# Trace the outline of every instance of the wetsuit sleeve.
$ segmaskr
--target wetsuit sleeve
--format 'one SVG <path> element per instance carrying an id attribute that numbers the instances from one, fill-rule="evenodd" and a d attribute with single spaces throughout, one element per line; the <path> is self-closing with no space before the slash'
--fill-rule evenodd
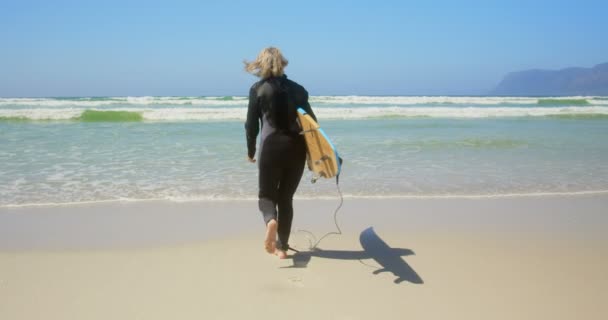
<path id="1" fill-rule="evenodd" d="M 305 102 L 303 108 L 316 122 L 318 122 L 316 116 L 313 111 L 308 100 L 309 96 L 307 91 L 305 91 Z"/>
<path id="2" fill-rule="evenodd" d="M 260 119 L 260 115 L 258 102 L 257 93 L 254 87 L 251 87 L 249 95 L 249 101 L 246 121 L 245 124 L 246 137 L 247 143 L 248 155 L 251 159 L 255 157 L 256 149 L 256 140 L 259 133 L 260 124 L 259 123 Z"/>

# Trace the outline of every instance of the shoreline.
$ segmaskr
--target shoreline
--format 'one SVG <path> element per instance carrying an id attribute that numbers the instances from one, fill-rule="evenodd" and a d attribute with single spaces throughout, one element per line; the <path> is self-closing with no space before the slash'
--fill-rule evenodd
<path id="1" fill-rule="evenodd" d="M 189 243 L 262 232 L 264 226 L 256 202 L 251 200 L 229 201 L 206 201 L 176 202 L 161 200 L 157 201 L 111 202 L 62 206 L 49 206 L 0 208 L 0 250 L 45 249 L 140 247 Z M 553 196 L 502 198 L 488 198 L 346 199 L 335 217 L 344 232 L 363 229 L 372 226 L 395 232 L 455 231 L 522 232 L 548 232 L 587 235 L 600 235 L 608 231 L 608 216 L 604 213 L 608 205 L 608 195 L 593 194 L 563 197 Z M 337 198 L 332 200 L 294 200 L 294 214 L 293 232 L 299 229 L 314 230 L 318 233 L 335 231 L 333 214 L 340 202 Z"/>
<path id="2" fill-rule="evenodd" d="M 361 195 L 343 195 L 343 199 L 354 200 L 433 200 L 456 199 L 505 199 L 529 198 L 548 197 L 546 198 L 559 197 L 598 196 L 608 195 L 608 189 L 604 190 L 592 190 L 565 192 L 541 192 L 519 193 L 489 194 L 449 194 L 427 195 L 371 195 L 367 196 Z M 56 203 L 36 203 L 14 204 L 0 205 L 0 210 L 6 209 L 7 210 L 21 208 L 82 206 L 113 203 L 151 203 L 155 202 L 182 203 L 230 202 L 251 202 L 259 200 L 255 197 L 245 198 L 211 197 L 205 198 L 181 199 L 156 198 L 148 199 L 119 199 L 97 200 Z M 333 196 L 305 197 L 299 197 L 296 195 L 293 201 L 313 201 L 317 200 L 324 201 L 339 199 L 339 195 Z"/>

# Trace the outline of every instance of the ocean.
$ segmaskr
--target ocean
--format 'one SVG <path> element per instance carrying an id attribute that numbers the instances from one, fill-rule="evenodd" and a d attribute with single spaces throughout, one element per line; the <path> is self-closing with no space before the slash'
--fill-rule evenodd
<path id="1" fill-rule="evenodd" d="M 344 161 L 340 187 L 345 197 L 387 198 L 394 197 L 495 197 L 521 195 L 608 193 L 608 97 L 554 97 L 312 96 L 310 102 L 322 127 L 332 139 Z M 115 201 L 142 201 L 156 199 L 176 201 L 257 199 L 257 166 L 246 161 L 244 126 L 248 97 L 119 97 L 55 98 L 0 98 L 0 207 Z M 338 197 L 334 180 L 321 180 L 311 184 L 311 173 L 306 171 L 296 195 L 297 199 Z"/>

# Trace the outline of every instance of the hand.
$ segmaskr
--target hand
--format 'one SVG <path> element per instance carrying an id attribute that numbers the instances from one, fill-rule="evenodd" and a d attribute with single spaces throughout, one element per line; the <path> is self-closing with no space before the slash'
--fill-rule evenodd
<path id="1" fill-rule="evenodd" d="M 247 157 L 247 160 L 251 163 L 255 163 L 256 161 L 256 159 L 254 158 Z"/>

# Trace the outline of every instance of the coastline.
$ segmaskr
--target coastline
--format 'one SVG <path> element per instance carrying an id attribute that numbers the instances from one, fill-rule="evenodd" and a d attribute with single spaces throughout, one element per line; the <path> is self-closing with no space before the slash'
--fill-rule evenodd
<path id="1" fill-rule="evenodd" d="M 561 192 L 540 192 L 518 193 L 486 194 L 453 194 L 419 195 L 372 195 L 368 196 L 343 194 L 343 199 L 354 200 L 435 200 L 458 199 L 495 199 L 512 198 L 563 197 L 592 196 L 601 196 L 608 195 L 608 190 L 592 190 Z M 211 197 L 184 199 L 169 199 L 165 198 L 151 199 L 131 199 L 127 198 L 119 199 L 100 200 L 69 202 L 62 202 L 11 204 L 0 205 L 0 210 L 4 209 L 8 210 L 18 208 L 37 208 L 80 206 L 111 204 L 124 204 L 164 202 L 171 203 L 196 203 L 219 202 L 245 202 L 257 201 L 256 197 L 239 198 L 221 197 Z M 338 195 L 326 196 L 302 196 L 294 195 L 294 201 L 316 201 L 320 200 L 325 201 L 338 199 Z"/>
<path id="2" fill-rule="evenodd" d="M 407 316 L 421 318 L 570 319 L 574 318 L 601 319 L 607 313 L 605 288 L 608 284 L 605 272 L 608 267 L 608 217 L 604 214 L 608 204 L 607 195 L 579 195 L 568 197 L 527 197 L 483 199 L 347 199 L 337 216 L 343 235 L 326 237 L 315 251 L 307 251 L 310 242 L 304 229 L 319 237 L 335 230 L 332 213 L 338 203 L 330 200 L 296 200 L 291 245 L 302 251 L 283 261 L 266 254 L 262 247 L 263 224 L 255 201 L 211 201 L 179 203 L 165 201 L 0 209 L 0 319 L 73 319 L 260 318 L 285 315 L 296 319 L 325 318 L 348 319 L 400 319 Z M 380 241 L 371 246 L 370 226 Z"/>
<path id="3" fill-rule="evenodd" d="M 226 200 L 177 202 L 164 200 L 143 201 L 116 201 L 62 205 L 11 207 L 0 207 L 0 250 L 16 249 L 70 249 L 76 244 L 85 249 L 135 245 L 148 246 L 182 244 L 247 233 L 257 234 L 263 226 L 256 200 Z M 505 196 L 493 197 L 347 198 L 337 215 L 338 224 L 343 228 L 358 230 L 371 226 L 397 231 L 453 230 L 483 228 L 504 232 L 523 231 L 532 232 L 555 231 L 577 233 L 601 232 L 608 229 L 608 217 L 603 213 L 608 206 L 608 194 L 594 194 Z M 331 200 L 295 199 L 293 233 L 299 228 L 315 228 L 322 232 L 330 232 L 335 229 L 333 213 L 339 203 L 339 198 Z"/>

